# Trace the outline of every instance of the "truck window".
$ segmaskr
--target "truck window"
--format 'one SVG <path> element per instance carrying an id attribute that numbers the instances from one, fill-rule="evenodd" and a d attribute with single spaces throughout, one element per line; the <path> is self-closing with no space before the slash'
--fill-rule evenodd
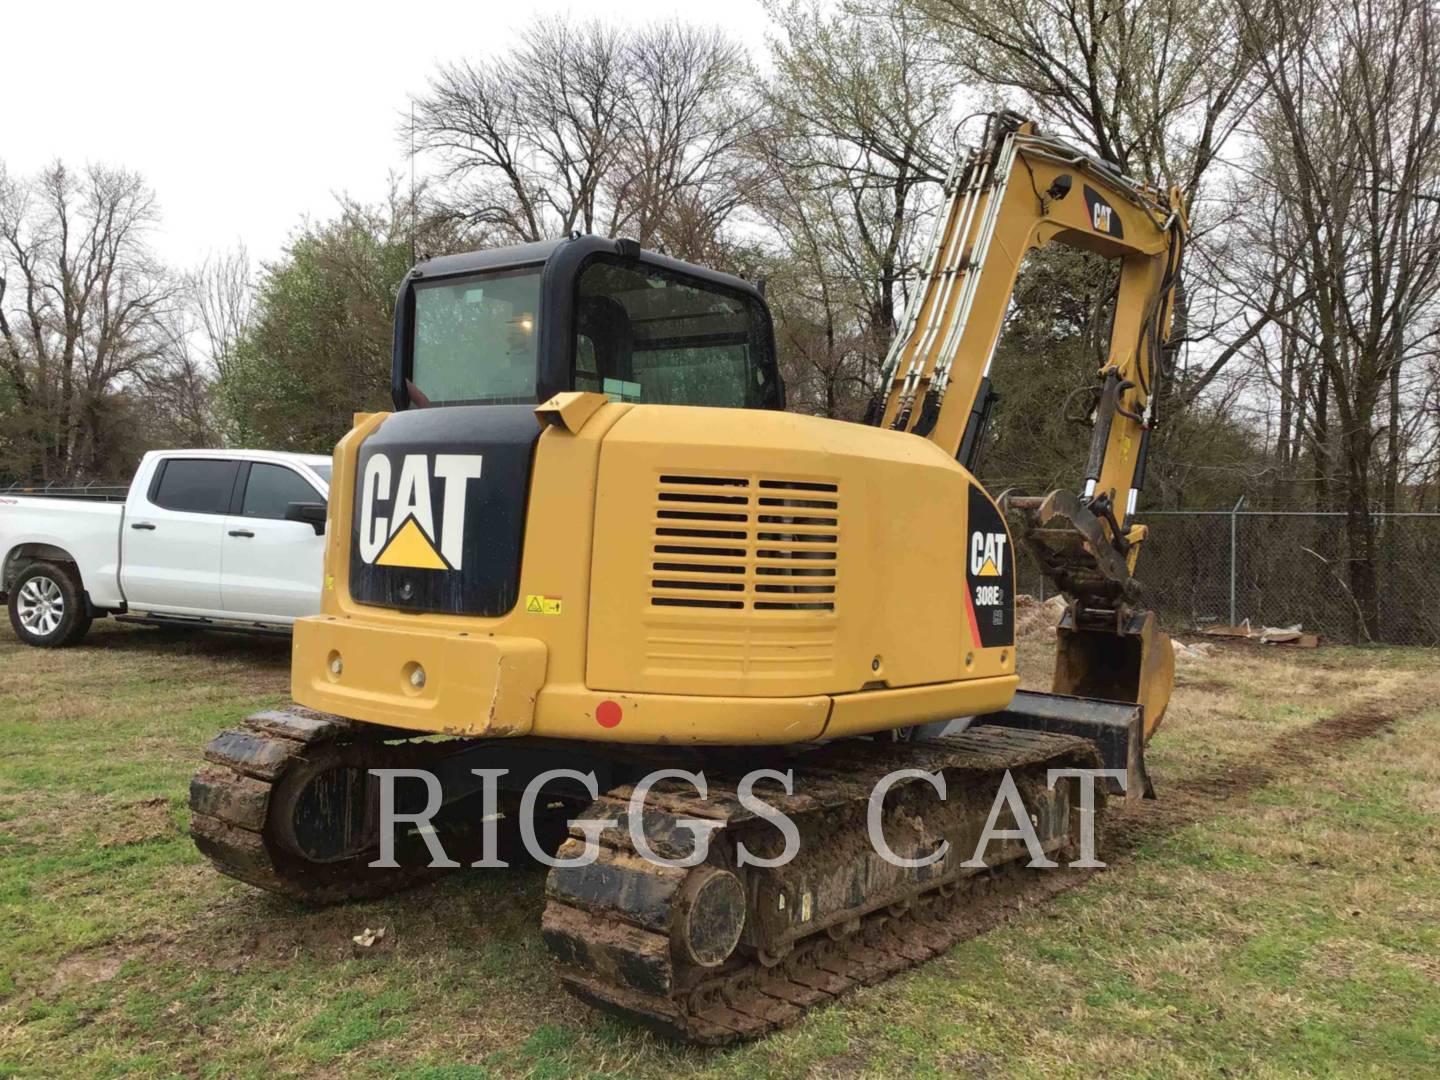
<path id="1" fill-rule="evenodd" d="M 225 513 L 228 509 L 239 463 L 235 461 L 191 458 L 173 458 L 165 461 L 150 494 L 150 501 L 159 507 L 176 511 L 202 513 Z"/>
<path id="2" fill-rule="evenodd" d="M 284 466 L 255 462 L 251 466 L 242 504 L 241 516 L 253 518 L 284 519 L 286 508 L 290 502 L 306 502 L 313 503 L 325 501 L 311 484 L 294 471 Z"/>

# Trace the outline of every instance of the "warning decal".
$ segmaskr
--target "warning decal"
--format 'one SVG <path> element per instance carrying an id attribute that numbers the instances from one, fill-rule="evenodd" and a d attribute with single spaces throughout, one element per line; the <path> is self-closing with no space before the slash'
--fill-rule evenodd
<path id="1" fill-rule="evenodd" d="M 526 612 L 530 614 L 553 615 L 560 615 L 562 611 L 562 598 L 535 594 L 528 594 L 526 600 Z"/>

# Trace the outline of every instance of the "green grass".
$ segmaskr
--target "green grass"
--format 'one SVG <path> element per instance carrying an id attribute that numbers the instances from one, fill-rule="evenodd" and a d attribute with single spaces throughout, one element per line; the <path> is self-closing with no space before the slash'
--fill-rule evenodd
<path id="1" fill-rule="evenodd" d="M 1161 801 L 1117 813 L 1112 828 L 1125 853 L 1108 873 L 892 982 L 862 991 L 757 1044 L 717 1052 L 673 1046 L 587 1009 L 563 994 L 537 933 L 543 881 L 534 871 L 465 874 L 385 901 L 308 911 L 216 876 L 187 839 L 186 786 L 201 747 L 216 730 L 286 696 L 286 645 L 217 637 L 187 639 L 99 624 L 85 648 L 55 653 L 26 649 L 0 631 L 0 1076 L 160 1076 L 393 1075 L 431 1080 L 519 1077 L 955 1076 L 1438 1075 L 1440 1062 L 1440 695 L 1434 655 L 1417 650 L 1302 650 L 1231 648 L 1181 670 L 1175 705 L 1150 750 Z M 1310 761 L 1266 757 L 1271 744 L 1346 710 L 1404 707 L 1393 729 L 1307 749 Z M 350 937 L 383 925 L 384 942 L 362 951 Z M 1044 671 L 1043 642 L 1022 650 L 1031 671 Z"/>

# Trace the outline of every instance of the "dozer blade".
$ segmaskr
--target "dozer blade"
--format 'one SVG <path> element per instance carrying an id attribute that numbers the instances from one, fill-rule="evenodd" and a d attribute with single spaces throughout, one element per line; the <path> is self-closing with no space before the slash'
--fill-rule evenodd
<path id="1" fill-rule="evenodd" d="M 1056 693 L 1045 693 L 1019 690 L 1006 710 L 977 717 L 974 723 L 1084 737 L 1095 745 L 1104 768 L 1125 771 L 1126 779 L 1123 791 L 1118 781 L 1107 780 L 1109 790 L 1128 799 L 1155 798 L 1144 760 L 1144 708 L 1137 704 L 1102 700 Z"/>

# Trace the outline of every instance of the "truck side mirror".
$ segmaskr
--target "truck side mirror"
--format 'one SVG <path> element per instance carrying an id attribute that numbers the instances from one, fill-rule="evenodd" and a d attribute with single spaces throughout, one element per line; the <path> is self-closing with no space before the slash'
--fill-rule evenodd
<path id="1" fill-rule="evenodd" d="M 323 535 L 325 528 L 327 516 L 327 504 L 319 502 L 291 502 L 287 504 L 284 516 L 285 520 L 294 521 L 311 525 L 316 535 Z"/>

